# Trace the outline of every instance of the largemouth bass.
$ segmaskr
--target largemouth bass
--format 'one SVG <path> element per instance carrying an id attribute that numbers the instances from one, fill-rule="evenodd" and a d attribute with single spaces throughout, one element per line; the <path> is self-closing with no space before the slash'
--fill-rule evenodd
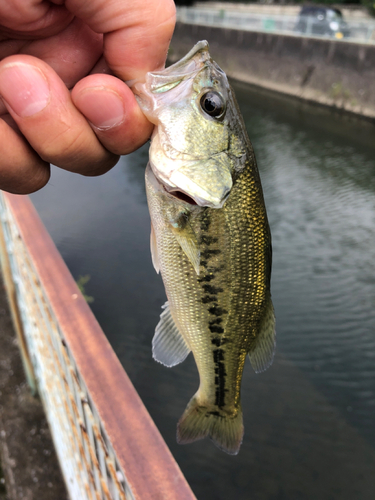
<path id="1" fill-rule="evenodd" d="M 162 313 L 153 338 L 153 357 L 168 367 L 181 363 L 191 351 L 195 359 L 200 377 L 199 389 L 189 403 L 178 424 L 177 439 L 179 443 L 188 443 L 209 436 L 218 447 L 230 454 L 237 454 L 243 438 L 243 422 L 240 398 L 240 387 L 245 360 L 247 354 L 256 373 L 265 370 L 272 362 L 275 346 L 275 321 L 270 292 L 271 240 L 260 180 L 252 147 L 233 93 L 225 74 L 211 58 L 207 41 L 201 41 L 182 59 L 165 70 L 148 73 L 144 83 L 133 84 L 133 90 L 142 110 L 155 127 L 150 148 L 150 160 L 146 170 L 146 190 L 151 219 L 151 251 L 155 270 L 161 272 L 168 300 Z"/>

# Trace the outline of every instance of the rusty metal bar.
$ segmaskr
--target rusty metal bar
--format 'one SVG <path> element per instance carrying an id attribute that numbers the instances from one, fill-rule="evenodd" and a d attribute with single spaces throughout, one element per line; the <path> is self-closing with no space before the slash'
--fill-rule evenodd
<path id="1" fill-rule="evenodd" d="M 28 197 L 1 193 L 0 198 L 1 232 L 0 239 L 0 255 L 10 297 L 14 298 L 14 317 L 21 327 L 26 370 L 28 360 L 45 408 L 59 459 L 71 500 L 193 500 L 195 497 L 87 304 L 37 214 Z"/>
<path id="2" fill-rule="evenodd" d="M 12 320 L 16 334 L 22 361 L 27 380 L 33 394 L 35 396 L 37 392 L 37 388 L 33 366 L 28 353 L 27 345 L 22 322 L 17 304 L 16 291 L 15 284 L 12 277 L 10 259 L 7 250 L 5 238 L 6 224 L 6 219 L 3 222 L 3 229 L 0 233 L 0 256 L 1 270 L 7 294 Z"/>

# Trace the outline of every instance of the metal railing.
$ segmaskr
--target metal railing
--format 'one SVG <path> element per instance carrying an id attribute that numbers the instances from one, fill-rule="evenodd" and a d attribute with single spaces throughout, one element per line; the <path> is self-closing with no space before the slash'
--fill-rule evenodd
<path id="1" fill-rule="evenodd" d="M 63 474 L 71 500 L 176 500 L 193 500 L 195 497 L 100 328 L 42 223 L 28 197 L 1 193 L 0 198 L 0 252 L 2 269 L 27 375 L 32 388 L 38 392 L 42 400 Z"/>
<path id="2" fill-rule="evenodd" d="M 210 9 L 183 7 L 177 8 L 177 20 L 182 23 L 234 29 L 249 31 L 263 32 L 322 38 L 331 38 L 345 41 L 375 44 L 375 21 L 365 19 L 345 20 L 346 25 L 344 35 L 339 29 L 330 30 L 330 33 L 322 33 L 322 30 L 311 17 L 301 18 L 297 16 L 256 14 L 251 12 L 220 9 Z M 327 20 L 327 29 L 330 23 Z"/>

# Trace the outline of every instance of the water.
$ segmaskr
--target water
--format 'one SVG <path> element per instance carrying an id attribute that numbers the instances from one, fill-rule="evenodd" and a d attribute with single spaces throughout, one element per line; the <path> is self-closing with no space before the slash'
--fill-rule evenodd
<path id="1" fill-rule="evenodd" d="M 198 376 L 191 356 L 181 365 L 169 370 L 152 360 L 150 343 L 165 297 L 160 277 L 153 271 L 149 250 L 149 218 L 146 204 L 143 178 L 147 157 L 147 147 L 124 159 L 109 173 L 99 178 L 85 178 L 56 169 L 48 186 L 31 197 L 75 279 L 88 273 L 91 277 L 85 291 L 95 298 L 92 308 L 108 338 L 197 496 L 201 500 L 248 499 L 265 500 L 373 500 L 375 488 L 375 138 L 375 127 L 371 124 L 236 84 L 235 88 L 258 160 L 273 237 L 274 260 L 272 290 L 277 319 L 278 347 L 274 363 L 266 373 L 255 375 L 248 364 L 245 368 L 242 389 L 245 436 L 239 456 L 232 457 L 221 452 L 207 440 L 184 446 L 177 445 L 175 439 L 176 423 L 198 384 Z"/>

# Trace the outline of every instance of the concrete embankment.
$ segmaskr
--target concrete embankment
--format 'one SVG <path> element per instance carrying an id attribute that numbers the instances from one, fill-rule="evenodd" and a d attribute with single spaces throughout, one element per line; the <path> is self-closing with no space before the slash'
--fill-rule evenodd
<path id="1" fill-rule="evenodd" d="M 255 85 L 302 99 L 358 114 L 368 118 L 375 118 L 375 45 L 353 43 L 331 39 L 323 39 L 245 31 L 215 27 L 210 27 L 178 23 L 171 44 L 170 57 L 171 61 L 176 61 L 188 52 L 197 41 L 205 39 L 209 42 L 212 56 L 230 77 Z"/>
<path id="2" fill-rule="evenodd" d="M 261 3 L 257 2 L 251 3 L 227 2 L 205 1 L 196 1 L 194 4 L 194 8 L 214 10 L 223 10 L 265 15 L 274 15 L 295 16 L 300 12 L 302 4 Z M 367 8 L 358 4 L 333 4 L 329 7 L 339 9 L 346 20 L 371 19 L 372 18 Z"/>

